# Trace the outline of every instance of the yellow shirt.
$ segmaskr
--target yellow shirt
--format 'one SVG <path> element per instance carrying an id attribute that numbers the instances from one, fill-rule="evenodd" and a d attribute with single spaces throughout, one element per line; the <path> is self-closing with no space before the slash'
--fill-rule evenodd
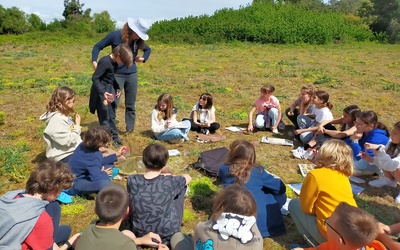
<path id="1" fill-rule="evenodd" d="M 302 186 L 300 196 L 300 204 L 304 213 L 316 215 L 318 228 L 321 234 L 327 239 L 326 227 L 323 225 L 324 220 L 332 214 L 336 207 L 341 202 L 346 202 L 350 205 L 358 207 L 353 197 L 351 186 L 348 177 L 339 171 L 329 168 L 323 168 L 315 169 L 308 173 Z"/>

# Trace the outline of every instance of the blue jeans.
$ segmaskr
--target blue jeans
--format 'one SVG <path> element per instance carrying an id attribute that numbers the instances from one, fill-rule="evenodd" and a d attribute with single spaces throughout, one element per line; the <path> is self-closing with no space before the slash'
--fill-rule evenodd
<path id="1" fill-rule="evenodd" d="M 72 230 L 70 229 L 72 228 L 67 225 L 60 225 L 61 207 L 59 203 L 55 201 L 56 202 L 50 202 L 45 208 L 46 211 L 52 219 L 53 223 L 54 232 L 53 237 L 54 242 L 58 245 L 62 244 L 68 240 Z"/>
<path id="2" fill-rule="evenodd" d="M 189 120 L 186 120 L 181 122 L 189 127 L 185 128 L 176 128 L 172 129 L 159 133 L 156 137 L 157 140 L 167 141 L 177 139 L 183 138 L 185 141 L 189 140 L 188 136 L 186 135 L 189 133 L 191 126 L 191 124 Z"/>
<path id="3" fill-rule="evenodd" d="M 316 126 L 315 120 L 305 115 L 299 115 L 297 118 L 297 122 L 299 129 L 305 129 L 310 128 Z M 307 143 L 310 142 L 313 137 L 315 133 L 316 132 L 304 132 L 300 134 L 300 138 L 303 143 Z"/>
<path id="4" fill-rule="evenodd" d="M 274 108 L 271 108 L 268 112 L 267 114 L 257 114 L 254 127 L 261 129 L 261 128 L 273 126 L 276 122 L 278 118 L 278 113 L 279 115 L 278 109 Z M 269 126 L 266 126 L 266 124 L 269 124 Z"/>
<path id="5" fill-rule="evenodd" d="M 378 167 L 374 165 L 372 165 L 368 162 L 364 160 L 360 159 L 361 160 L 353 159 L 354 163 L 354 174 L 357 175 L 363 175 L 363 174 L 367 175 L 371 175 L 375 173 L 379 175 L 381 175 L 383 174 L 382 170 Z"/>
<path id="6" fill-rule="evenodd" d="M 136 114 L 135 105 L 137 96 L 138 86 L 138 77 L 137 73 L 134 73 L 130 74 L 115 74 L 114 77 L 119 86 L 122 92 L 123 89 L 125 93 L 125 116 L 126 130 L 129 131 L 134 130 Z M 120 99 L 121 98 L 117 98 L 115 102 L 118 106 Z"/>

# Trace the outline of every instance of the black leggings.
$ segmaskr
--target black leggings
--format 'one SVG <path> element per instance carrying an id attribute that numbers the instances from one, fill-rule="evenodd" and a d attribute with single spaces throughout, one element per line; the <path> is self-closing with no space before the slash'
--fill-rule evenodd
<path id="1" fill-rule="evenodd" d="M 220 124 L 215 122 L 210 124 L 210 126 L 208 127 L 202 127 L 194 123 L 193 119 L 190 119 L 184 118 L 183 121 L 185 120 L 189 120 L 191 123 L 191 131 L 197 131 L 199 133 L 202 128 L 208 129 L 211 134 L 216 133 L 214 132 L 220 128 Z M 199 120 L 196 121 L 200 122 Z"/>

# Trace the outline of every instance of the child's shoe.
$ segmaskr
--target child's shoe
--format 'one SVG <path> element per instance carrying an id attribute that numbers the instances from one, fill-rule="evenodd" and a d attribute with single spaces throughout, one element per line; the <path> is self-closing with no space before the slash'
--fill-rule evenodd
<path id="1" fill-rule="evenodd" d="M 58 196 L 56 200 L 62 203 L 67 204 L 72 203 L 73 199 L 72 201 L 72 196 L 71 196 L 68 194 L 64 192 L 61 192 L 59 196 Z"/>
<path id="2" fill-rule="evenodd" d="M 395 198 L 395 202 L 399 204 L 400 202 L 400 192 L 399 195 Z M 400 238 L 399 237 L 399 239 L 400 239 Z"/>
<path id="3" fill-rule="evenodd" d="M 279 134 L 279 132 L 277 128 L 276 128 L 274 129 L 273 129 L 272 133 L 275 134 Z"/>
<path id="4" fill-rule="evenodd" d="M 114 167 L 112 170 L 111 180 L 112 179 L 113 179 L 118 175 L 120 170 L 119 169 L 119 168 Z"/>
<path id="5" fill-rule="evenodd" d="M 374 180 L 368 182 L 369 185 L 374 187 L 381 188 L 379 187 L 389 186 L 394 188 L 397 187 L 397 180 L 392 180 L 386 177 L 381 177 L 381 178 Z"/>

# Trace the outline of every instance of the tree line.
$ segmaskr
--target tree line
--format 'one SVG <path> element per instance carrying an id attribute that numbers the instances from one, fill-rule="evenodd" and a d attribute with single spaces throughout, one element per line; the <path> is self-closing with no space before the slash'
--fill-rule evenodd
<path id="1" fill-rule="evenodd" d="M 400 43 L 400 0 L 329 0 L 329 3 L 325 3 L 321 0 L 254 0 L 251 4 L 242 7 L 237 10 L 225 8 L 217 11 L 212 15 L 192 16 L 176 19 L 159 21 L 153 24 L 149 32 L 153 39 L 166 42 L 208 43 L 234 41 L 245 41 L 267 43 L 305 43 L 324 44 L 336 42 L 367 41 L 375 40 L 381 42 Z M 20 34 L 32 31 L 56 31 L 67 29 L 78 33 L 107 32 L 114 30 L 116 22 L 112 19 L 107 11 L 91 14 L 91 9 L 84 9 L 84 4 L 76 0 L 64 0 L 63 19 L 55 19 L 47 25 L 37 14 L 27 14 L 15 7 L 6 9 L 0 5 L 0 34 Z"/>

